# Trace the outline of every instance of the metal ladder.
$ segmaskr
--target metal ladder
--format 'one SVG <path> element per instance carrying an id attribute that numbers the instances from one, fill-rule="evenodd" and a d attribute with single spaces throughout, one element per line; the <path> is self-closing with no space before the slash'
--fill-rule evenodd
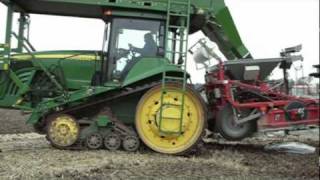
<path id="1" fill-rule="evenodd" d="M 159 129 L 160 133 L 169 134 L 181 134 L 183 130 L 182 127 L 183 123 L 184 107 L 185 97 L 187 82 L 187 70 L 186 72 L 187 64 L 188 39 L 190 20 L 191 0 L 168 0 L 167 20 L 166 27 L 166 37 L 165 41 L 166 43 L 166 47 L 165 54 L 171 56 L 172 60 L 172 65 L 182 69 L 183 73 L 182 77 L 173 76 L 168 75 L 167 72 L 163 71 L 162 78 L 162 90 L 160 103 L 160 110 Z M 167 88 L 167 84 L 173 81 L 178 82 L 181 86 L 178 91 L 174 90 L 173 92 L 177 92 L 181 94 L 181 104 L 176 104 L 172 103 L 164 102 L 165 94 L 169 92 Z M 174 121 L 179 121 L 180 126 L 178 131 L 167 131 L 162 129 L 162 123 L 163 119 L 168 119 Z M 163 111 L 166 106 L 174 106 L 180 108 L 180 116 L 175 118 L 171 117 L 166 117 Z M 174 46 L 175 49 L 169 50 L 168 43 L 170 41 L 174 41 L 178 46 Z M 177 31 L 179 38 L 177 36 L 170 38 L 168 33 L 173 30 Z M 173 24 L 171 20 L 176 18 L 177 22 Z M 175 62 L 176 56 L 178 56 L 178 61 L 176 65 Z"/>

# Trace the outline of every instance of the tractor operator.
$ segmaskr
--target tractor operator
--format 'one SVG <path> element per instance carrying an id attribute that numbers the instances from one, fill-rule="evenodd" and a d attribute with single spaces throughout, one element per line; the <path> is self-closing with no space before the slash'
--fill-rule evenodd
<path id="1" fill-rule="evenodd" d="M 153 37 L 152 33 L 148 33 L 144 35 L 144 38 L 145 44 L 143 48 L 139 48 L 135 47 L 131 44 L 129 44 L 129 49 L 140 54 L 141 57 L 146 57 L 155 56 L 157 53 L 157 45 Z"/>

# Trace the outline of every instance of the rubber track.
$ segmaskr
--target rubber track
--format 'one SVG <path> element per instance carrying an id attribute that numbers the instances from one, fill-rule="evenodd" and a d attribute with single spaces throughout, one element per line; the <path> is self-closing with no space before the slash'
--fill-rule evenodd
<path id="1" fill-rule="evenodd" d="M 161 82 L 155 82 L 141 86 L 133 87 L 135 88 L 129 87 L 125 88 L 125 90 L 119 93 L 118 93 L 111 97 L 109 97 L 92 102 L 77 106 L 67 109 L 54 113 L 55 114 L 64 114 L 69 113 L 73 111 L 81 110 L 83 108 L 89 108 L 100 104 L 105 103 L 112 100 L 130 95 L 139 92 L 150 89 L 153 87 L 161 84 Z M 191 148 L 185 151 L 178 154 L 176 155 L 187 156 L 196 153 L 198 149 L 202 147 L 203 146 L 202 137 L 203 137 L 205 133 L 203 131 L 203 133 L 199 139 L 199 141 L 194 144 Z M 74 145 L 70 147 L 65 147 L 62 149 L 69 150 L 81 150 L 86 149 L 88 148 L 84 147 L 82 142 L 79 142 Z M 123 123 L 117 120 L 115 122 L 120 124 L 120 126 L 123 126 Z M 207 127 L 207 123 L 205 123 L 205 125 L 204 129 L 208 128 Z M 129 136 L 130 134 L 131 136 L 132 132 L 127 132 Z M 201 98 L 200 96 L 199 94 L 199 98 Z M 203 106 L 204 108 L 207 106 Z M 197 92 L 196 90 L 193 91 Z M 134 134 L 136 134 L 135 131 Z M 205 111 L 206 113 L 206 108 Z"/>
<path id="2" fill-rule="evenodd" d="M 91 106 L 99 105 L 99 104 L 107 102 L 118 98 L 130 95 L 141 91 L 149 89 L 161 83 L 157 82 L 154 82 L 143 86 L 138 86 L 134 88 L 129 87 L 125 88 L 126 90 L 122 92 L 111 97 L 109 97 L 92 102 L 77 106 L 64 110 L 54 113 L 56 114 L 69 113 L 72 111 L 74 111 L 79 110 L 83 108 L 87 108 Z"/>

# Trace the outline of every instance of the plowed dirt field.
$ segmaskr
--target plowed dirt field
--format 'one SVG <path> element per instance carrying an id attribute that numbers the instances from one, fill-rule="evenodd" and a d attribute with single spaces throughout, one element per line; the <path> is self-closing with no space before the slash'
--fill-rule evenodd
<path id="1" fill-rule="evenodd" d="M 111 152 L 104 150 L 93 151 L 85 150 L 80 151 L 62 150 L 58 150 L 51 147 L 47 142 L 44 136 L 32 133 L 32 128 L 25 125 L 25 117 L 21 116 L 19 112 L 0 110 L 0 179 L 117 179 L 210 179 L 298 179 L 319 179 L 319 132 L 316 130 L 300 133 L 296 133 L 285 137 L 276 135 L 272 137 L 262 136 L 231 143 L 220 140 L 211 139 L 212 142 L 203 144 L 196 153 L 186 156 L 171 156 L 159 154 L 145 148 L 135 153 L 130 153 L 122 151 Z M 308 155 L 302 155 L 265 151 L 263 146 L 272 142 L 283 142 L 285 141 L 303 142 L 318 148 L 316 153 Z"/>

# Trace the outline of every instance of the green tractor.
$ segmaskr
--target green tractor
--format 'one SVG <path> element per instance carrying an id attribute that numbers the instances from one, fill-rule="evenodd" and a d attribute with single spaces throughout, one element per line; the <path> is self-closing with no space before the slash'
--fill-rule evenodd
<path id="1" fill-rule="evenodd" d="M 0 108 L 18 109 L 31 114 L 26 123 L 33 125 L 36 131 L 42 134 L 46 134 L 47 138 L 54 147 L 65 149 L 86 147 L 90 149 L 98 149 L 103 147 L 110 150 L 116 150 L 122 147 L 125 151 L 135 151 L 139 148 L 140 140 L 151 149 L 157 152 L 169 154 L 181 154 L 189 151 L 198 143 L 202 136 L 207 123 L 206 107 L 201 97 L 188 82 L 190 75 L 186 72 L 188 48 L 188 35 L 200 30 L 212 40 L 217 43 L 220 49 L 228 59 L 233 59 L 251 57 L 249 53 L 242 43 L 227 7 L 222 0 L 0 0 L 8 8 L 5 43 L 0 45 L 0 94 Z M 42 14 L 94 18 L 101 19 L 105 24 L 105 30 L 104 41 L 102 50 L 96 51 L 54 51 L 38 52 L 24 35 L 30 19 L 29 14 Z M 19 13 L 19 33 L 12 32 L 13 13 Z M 17 47 L 12 47 L 12 38 L 17 38 Z"/>

